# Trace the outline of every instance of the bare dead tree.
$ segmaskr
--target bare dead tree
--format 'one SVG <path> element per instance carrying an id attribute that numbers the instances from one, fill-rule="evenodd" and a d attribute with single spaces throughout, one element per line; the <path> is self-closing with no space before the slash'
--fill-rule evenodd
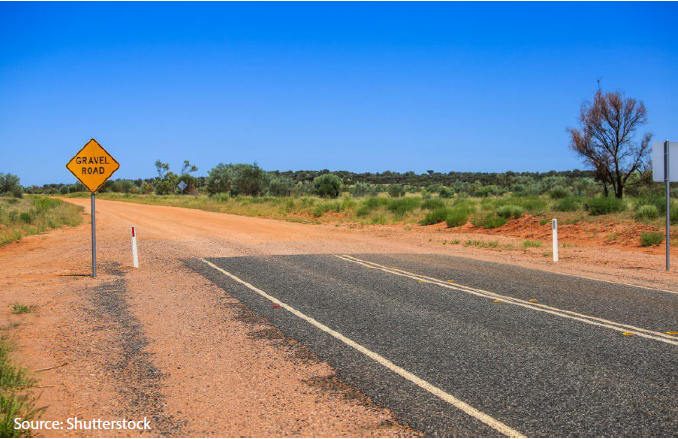
<path id="1" fill-rule="evenodd" d="M 645 133 L 639 143 L 635 141 L 635 135 L 638 128 L 647 123 L 647 112 L 643 103 L 631 98 L 626 98 L 622 92 L 605 93 L 598 89 L 592 103 L 587 101 L 582 105 L 578 129 L 568 128 L 571 139 L 570 147 L 584 158 L 585 162 L 596 170 L 597 177 L 602 181 L 607 193 L 607 185 L 611 186 L 617 198 L 621 198 L 630 176 L 644 169 L 650 152 L 651 133 Z"/>

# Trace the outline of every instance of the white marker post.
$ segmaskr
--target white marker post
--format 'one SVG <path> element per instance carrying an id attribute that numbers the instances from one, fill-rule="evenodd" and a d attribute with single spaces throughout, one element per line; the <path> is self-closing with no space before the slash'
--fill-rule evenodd
<path id="1" fill-rule="evenodd" d="M 133 267 L 135 268 L 139 268 L 138 257 L 137 243 L 136 236 L 135 228 L 133 225 L 131 229 L 132 239 L 132 245 L 133 263 Z"/>
<path id="2" fill-rule="evenodd" d="M 558 238 L 557 223 L 557 219 L 553 219 L 552 221 L 553 239 L 553 260 L 554 262 L 558 262 L 559 258 L 558 253 Z"/>

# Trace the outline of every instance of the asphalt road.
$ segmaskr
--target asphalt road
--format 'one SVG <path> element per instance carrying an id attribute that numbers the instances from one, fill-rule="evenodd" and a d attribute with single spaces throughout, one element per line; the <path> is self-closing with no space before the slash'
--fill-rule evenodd
<path id="1" fill-rule="evenodd" d="M 339 378 L 353 384 L 379 404 L 391 408 L 402 421 L 431 436 L 644 437 L 675 437 L 678 433 L 678 336 L 666 333 L 678 330 L 678 294 L 442 255 L 355 255 L 306 255 L 218 258 L 189 261 L 189 265 L 336 368 Z"/>

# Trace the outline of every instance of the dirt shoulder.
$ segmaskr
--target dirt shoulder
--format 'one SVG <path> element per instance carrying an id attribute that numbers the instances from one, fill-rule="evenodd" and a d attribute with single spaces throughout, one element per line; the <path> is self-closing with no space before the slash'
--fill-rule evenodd
<path id="1" fill-rule="evenodd" d="M 333 370 L 244 308 L 235 299 L 186 267 L 183 260 L 198 257 L 219 257 L 274 254 L 335 253 L 443 253 L 673 290 L 678 286 L 678 274 L 662 272 L 663 256 L 607 248 L 575 245 L 561 249 L 561 262 L 554 264 L 544 253 L 549 248 L 523 249 L 521 238 L 494 236 L 422 227 L 405 231 L 404 227 L 377 226 L 358 228 L 348 225 L 307 225 L 178 208 L 99 200 L 97 204 L 99 277 L 90 279 L 89 223 L 28 238 L 0 249 L 1 324 L 16 322 L 21 358 L 31 369 L 52 368 L 40 373 L 40 404 L 48 407 L 43 419 L 62 420 L 76 416 L 83 419 L 151 418 L 152 431 L 38 431 L 45 436 L 410 436 L 416 433 L 398 424 L 389 411 L 377 407 L 333 378 Z M 137 225 L 141 268 L 131 269 L 129 226 Z M 16 302 L 38 305 L 38 313 L 19 316 L 9 315 L 9 304 Z M 498 240 L 497 248 L 485 248 L 464 242 Z M 89 200 L 69 199 L 73 203 L 88 208 Z"/>

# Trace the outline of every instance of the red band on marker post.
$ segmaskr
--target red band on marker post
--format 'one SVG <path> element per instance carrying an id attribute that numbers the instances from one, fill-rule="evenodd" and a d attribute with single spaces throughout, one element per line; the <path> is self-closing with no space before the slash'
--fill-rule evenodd
<path id="1" fill-rule="evenodd" d="M 132 227 L 132 237 L 135 237 L 135 229 L 136 228 Z"/>

